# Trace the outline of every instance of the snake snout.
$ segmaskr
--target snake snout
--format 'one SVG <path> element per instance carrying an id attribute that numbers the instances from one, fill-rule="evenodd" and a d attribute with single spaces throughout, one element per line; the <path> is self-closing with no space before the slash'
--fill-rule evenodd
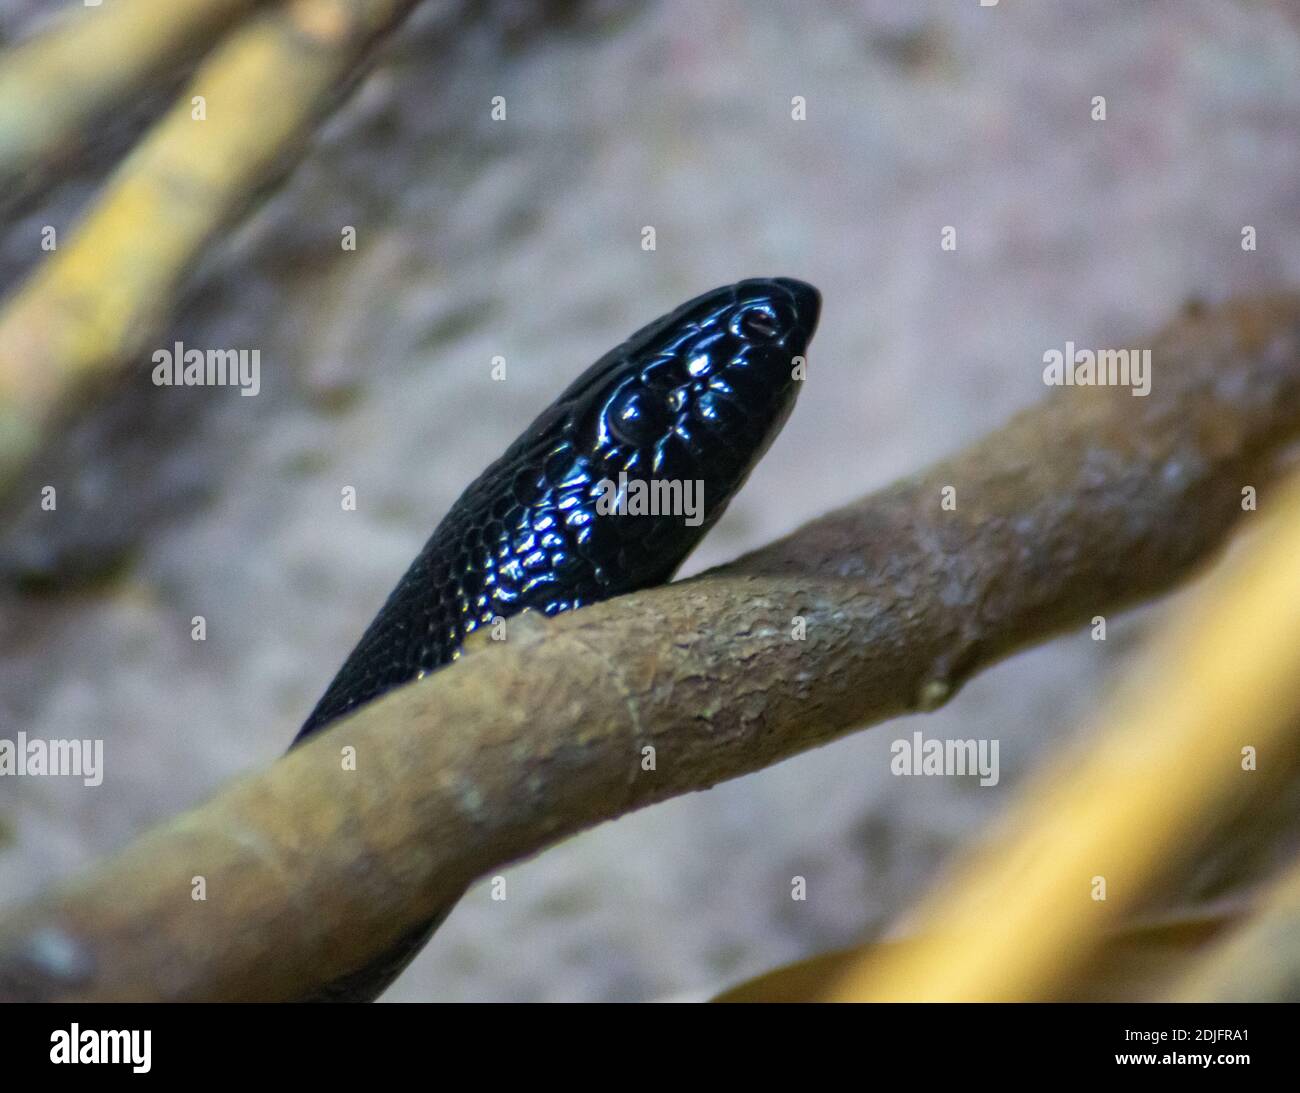
<path id="1" fill-rule="evenodd" d="M 794 303 L 796 322 L 806 344 L 815 332 L 819 320 L 822 300 L 820 292 L 811 284 L 792 278 L 774 278 L 774 283 L 788 292 Z"/>

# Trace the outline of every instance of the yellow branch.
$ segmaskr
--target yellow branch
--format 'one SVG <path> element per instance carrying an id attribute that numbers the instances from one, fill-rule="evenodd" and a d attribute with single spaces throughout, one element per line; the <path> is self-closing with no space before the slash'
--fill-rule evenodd
<path id="1" fill-rule="evenodd" d="M 87 124 L 108 112 L 158 72 L 206 44 L 220 30 L 262 0 L 111 0 L 96 7 L 74 0 L 60 18 L 41 33 L 0 55 L 0 187 L 6 194 L 29 174 L 50 166 L 87 139 Z"/>
<path id="2" fill-rule="evenodd" d="M 7 304 L 0 316 L 0 491 L 32 451 L 47 421 L 88 379 L 111 373 L 145 345 L 169 314 L 178 283 L 216 232 L 235 217 L 252 193 L 298 147 L 370 43 L 404 16 L 416 0 L 296 0 L 253 19 L 232 34 L 197 72 L 188 90 L 121 166 L 84 222 Z"/>
<path id="3" fill-rule="evenodd" d="M 1178 984 L 1171 996 L 1178 1001 L 1248 1001 L 1295 1002 L 1300 975 L 1300 861 L 1288 868 L 1266 895 L 1258 912 Z"/>

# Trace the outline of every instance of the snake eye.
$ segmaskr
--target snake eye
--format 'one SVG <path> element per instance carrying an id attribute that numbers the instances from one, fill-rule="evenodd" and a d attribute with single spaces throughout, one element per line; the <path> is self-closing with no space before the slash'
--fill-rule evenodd
<path id="1" fill-rule="evenodd" d="M 767 302 L 749 305 L 741 309 L 734 317 L 731 324 L 733 333 L 752 342 L 769 342 L 779 337 L 782 330 L 782 321 L 775 307 Z"/>
<path id="2" fill-rule="evenodd" d="M 609 403 L 606 410 L 606 420 L 610 431 L 618 440 L 638 448 L 653 444 L 662 437 L 668 426 L 668 413 L 664 396 L 639 386 L 631 386 L 623 389 Z"/>

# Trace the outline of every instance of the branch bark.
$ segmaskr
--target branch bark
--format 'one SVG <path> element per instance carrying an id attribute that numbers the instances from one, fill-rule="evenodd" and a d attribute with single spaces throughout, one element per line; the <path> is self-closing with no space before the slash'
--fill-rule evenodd
<path id="1" fill-rule="evenodd" d="M 546 620 L 518 617 L 505 643 L 473 642 L 457 665 L 372 703 L 258 774 L 237 781 L 207 803 L 145 835 L 98 869 L 0 919 L 0 997 L 36 999 L 279 999 L 299 997 L 378 955 L 476 878 L 605 819 L 760 768 L 868 724 L 944 703 L 972 673 L 1014 650 L 1166 589 L 1212 555 L 1242 515 L 1241 489 L 1264 486 L 1288 460 L 1287 446 L 1300 430 L 1300 295 L 1245 300 L 1182 317 L 1152 342 L 1153 384 L 1149 398 L 1134 397 L 1127 388 L 1065 388 L 950 460 L 824 517 L 766 548 L 697 578 Z M 194 876 L 206 878 L 206 901 L 190 898 Z M 791 640 L 794 617 L 806 619 L 806 641 Z M 943 487 L 955 489 L 956 511 L 941 506 Z M 655 748 L 656 770 L 641 766 L 646 746 Z M 343 769 L 344 748 L 355 748 L 356 770 Z"/>

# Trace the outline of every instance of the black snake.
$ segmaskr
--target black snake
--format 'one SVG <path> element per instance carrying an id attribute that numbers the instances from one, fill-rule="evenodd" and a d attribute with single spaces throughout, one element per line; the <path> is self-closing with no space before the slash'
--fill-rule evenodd
<path id="1" fill-rule="evenodd" d="M 803 377 L 803 356 L 817 324 L 821 296 L 812 286 L 790 278 L 749 279 L 702 294 L 638 331 L 579 376 L 457 500 L 386 601 L 309 716 L 294 744 L 389 690 L 456 660 L 466 636 L 478 627 L 531 608 L 548 616 L 667 581 L 726 508 L 790 415 Z M 402 970 L 451 907 L 377 961 L 331 984 L 320 998 L 372 999 Z M 694 512 L 639 513 L 634 496 L 676 483 L 657 497 L 700 502 Z"/>

